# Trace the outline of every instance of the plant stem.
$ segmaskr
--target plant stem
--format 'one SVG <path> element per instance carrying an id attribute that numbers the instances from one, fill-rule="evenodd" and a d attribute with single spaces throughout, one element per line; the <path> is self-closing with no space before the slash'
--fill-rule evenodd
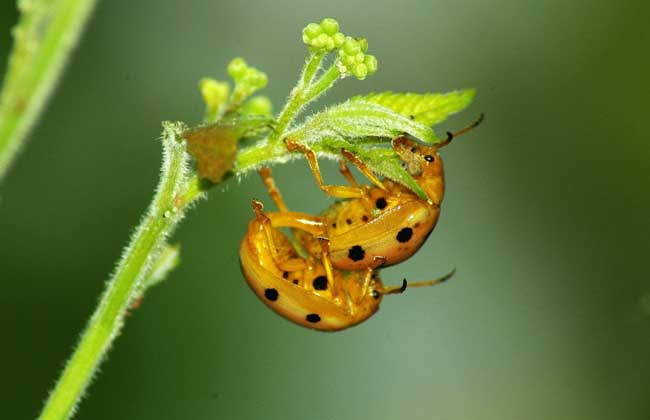
<path id="1" fill-rule="evenodd" d="M 335 62 L 321 77 L 321 78 L 312 85 L 310 87 L 306 93 L 305 91 L 305 102 L 310 102 L 314 100 L 323 93 L 327 90 L 332 87 L 334 83 L 338 80 L 340 76 L 340 72 Z"/>
<path id="2" fill-rule="evenodd" d="M 312 81 L 314 77 L 318 71 L 326 54 L 324 51 L 320 51 L 311 54 L 306 63 L 301 77 L 301 82 L 302 86 L 308 86 Z"/>
<path id="3" fill-rule="evenodd" d="M 95 371 L 122 327 L 126 311 L 133 298 L 137 297 L 142 290 L 142 284 L 147 277 L 167 237 L 182 217 L 187 206 L 202 195 L 196 178 L 187 177 L 187 164 L 188 158 L 184 141 L 180 141 L 180 134 L 183 128 L 180 124 L 167 124 L 163 133 L 164 158 L 161 176 L 157 191 L 146 215 L 131 240 L 130 244 L 124 252 L 115 273 L 107 283 L 105 291 L 77 347 L 50 396 L 39 418 L 43 420 L 67 419 L 73 414 L 75 407 L 91 380 Z"/>
<path id="4" fill-rule="evenodd" d="M 89 384 L 95 372 L 124 324 L 124 316 L 131 303 L 143 294 L 146 288 L 161 281 L 155 270 L 168 271 L 178 256 L 174 254 L 177 250 L 165 248 L 165 239 L 169 236 L 188 208 L 201 196 L 209 186 L 194 173 L 188 175 L 186 144 L 180 137 L 185 128 L 182 124 L 167 124 L 163 133 L 164 158 L 160 181 L 154 198 L 145 216 L 131 240 L 130 244 L 123 253 L 116 271 L 107 283 L 99 304 L 82 335 L 78 345 L 51 393 L 40 416 L 39 420 L 57 420 L 70 418 Z M 237 162 L 244 159 L 246 168 L 257 167 L 268 161 L 271 156 L 276 157 L 287 156 L 288 152 L 282 143 L 271 148 L 268 143 L 247 148 L 248 153 L 238 153 Z"/>
<path id="5" fill-rule="evenodd" d="M 286 147 L 283 143 L 277 143 L 272 144 L 268 141 L 263 144 L 259 144 L 243 149 L 237 154 L 235 164 L 235 171 L 238 173 L 244 173 L 249 171 L 249 170 L 257 168 L 266 163 L 289 156 L 289 153 Z"/>
<path id="6" fill-rule="evenodd" d="M 3 178 L 25 139 L 30 128 L 35 122 L 62 72 L 64 65 L 93 9 L 97 0 L 34 0 L 17 2 L 22 13 L 19 22 L 13 30 L 15 41 L 0 97 L 0 181 Z"/>
<path id="7" fill-rule="evenodd" d="M 294 87 L 286 104 L 279 116 L 274 132 L 268 137 L 268 142 L 273 145 L 280 141 L 282 135 L 293 120 L 300 111 L 309 101 L 304 99 L 305 93 L 309 86 L 309 84 L 319 69 L 325 54 L 320 52 L 312 52 L 305 65 L 298 85 Z"/>
<path id="8" fill-rule="evenodd" d="M 173 230 L 189 205 L 201 196 L 206 186 L 196 174 L 188 176 L 186 144 L 181 135 L 185 128 L 181 123 L 164 125 L 163 140 L 164 160 L 159 186 L 147 213 L 123 254 L 117 269 L 107 284 L 98 306 L 81 338 L 79 343 L 48 399 L 41 415 L 40 420 L 55 420 L 71 418 L 76 405 L 88 386 L 97 368 L 124 324 L 124 317 L 130 304 L 141 295 L 147 287 L 160 281 L 159 277 L 152 273 L 152 266 L 160 267 L 162 278 L 177 261 L 177 251 L 163 248 L 166 238 Z M 314 78 L 320 67 L 325 53 L 312 53 L 305 66 L 299 82 L 282 112 L 274 131 L 267 139 L 239 152 L 235 162 L 235 173 L 241 173 L 273 160 L 289 159 L 289 152 L 280 140 L 297 114 L 304 106 L 331 86 L 339 76 L 338 69 L 333 65 L 319 80 L 312 84 Z"/>

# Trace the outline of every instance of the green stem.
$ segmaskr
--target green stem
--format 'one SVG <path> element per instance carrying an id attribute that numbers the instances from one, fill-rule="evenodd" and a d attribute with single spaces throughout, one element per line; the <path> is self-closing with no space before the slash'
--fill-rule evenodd
<path id="1" fill-rule="evenodd" d="M 306 63 L 298 85 L 293 89 L 285 106 L 279 116 L 274 132 L 269 136 L 268 140 L 271 145 L 275 144 L 281 139 L 282 135 L 293 120 L 300 111 L 309 101 L 305 99 L 305 93 L 318 70 L 319 70 L 326 53 L 316 52 L 312 52 Z"/>
<path id="2" fill-rule="evenodd" d="M 186 129 L 180 124 L 166 124 L 163 134 L 163 142 L 165 159 L 158 189 L 146 215 L 121 258 L 118 268 L 108 283 L 98 306 L 46 404 L 40 417 L 41 420 L 56 420 L 70 418 L 76 405 L 88 386 L 97 368 L 111 346 L 123 325 L 125 314 L 130 304 L 141 295 L 149 285 L 157 283 L 160 279 L 151 267 L 159 266 L 162 278 L 177 261 L 177 251 L 164 248 L 166 238 L 173 230 L 189 205 L 201 196 L 206 187 L 203 181 L 195 174 L 188 176 L 186 146 L 180 135 Z M 307 62 L 299 83 L 281 114 L 275 130 L 269 138 L 239 152 L 235 162 L 235 173 L 242 173 L 273 160 L 289 159 L 289 152 L 280 140 L 300 109 L 331 86 L 340 75 L 334 65 L 316 82 L 310 85 L 320 67 L 325 54 L 314 53 Z"/>
<path id="3" fill-rule="evenodd" d="M 310 88 L 305 92 L 304 97 L 306 103 L 310 102 L 314 100 L 323 93 L 334 85 L 335 82 L 339 79 L 341 74 L 335 62 L 320 78 L 320 79 L 310 86 Z"/>
<path id="4" fill-rule="evenodd" d="M 286 147 L 283 143 L 272 143 L 268 142 L 259 143 L 253 146 L 243 149 L 237 154 L 235 162 L 235 172 L 240 173 L 245 173 L 253 169 L 259 168 L 263 165 L 280 159 L 289 157 L 289 153 Z"/>
<path id="5" fill-rule="evenodd" d="M 323 60 L 326 54 L 327 53 L 323 51 L 312 53 L 306 63 L 301 77 L 301 82 L 302 86 L 308 86 L 312 81 L 314 77 L 320 68 Z"/>
<path id="6" fill-rule="evenodd" d="M 93 9 L 97 0 L 33 0 L 31 1 L 17 1 L 22 13 L 19 22 L 13 31 L 15 39 L 14 47 L 10 57 L 8 67 L 0 97 L 0 180 L 3 178 L 25 139 L 30 128 L 35 122 L 62 72 L 64 65 Z"/>
<path id="7" fill-rule="evenodd" d="M 117 269 L 109 281 L 98 306 L 81 338 L 79 343 L 50 396 L 39 418 L 43 420 L 57 420 L 70 418 L 77 403 L 90 382 L 98 366 L 122 327 L 126 310 L 134 298 L 143 290 L 142 286 L 156 260 L 155 256 L 161 251 L 167 236 L 171 233 L 189 205 L 201 195 L 200 183 L 196 177 L 187 177 L 187 164 L 188 158 L 184 141 L 179 141 L 183 127 L 179 124 L 167 124 L 163 133 L 164 159 L 161 177 L 157 191 L 147 213 L 123 254 Z"/>
<path id="8" fill-rule="evenodd" d="M 126 312 L 133 300 L 138 298 L 148 287 L 159 282 L 161 278 L 155 271 L 158 267 L 167 273 L 177 257 L 173 248 L 165 248 L 165 240 L 171 233 L 190 205 L 198 199 L 209 186 L 195 174 L 188 174 L 185 142 L 181 140 L 181 134 L 185 128 L 180 124 L 167 124 L 163 133 L 164 159 L 161 177 L 157 191 L 147 213 L 123 254 L 116 271 L 108 282 L 99 304 L 82 336 L 80 341 L 48 399 L 39 420 L 55 420 L 71 418 L 76 405 L 88 386 L 95 372 L 123 325 Z M 272 146 L 267 143 L 243 150 L 237 155 L 236 173 L 262 165 L 270 159 L 289 155 L 282 143 Z"/>

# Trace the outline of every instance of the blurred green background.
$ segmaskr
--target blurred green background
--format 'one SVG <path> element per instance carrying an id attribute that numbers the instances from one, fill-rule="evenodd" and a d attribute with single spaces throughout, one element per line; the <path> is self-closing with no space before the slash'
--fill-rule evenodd
<path id="1" fill-rule="evenodd" d="M 440 223 L 422 250 L 407 262 L 382 272 L 388 283 L 431 278 L 456 267 L 459 274 L 446 285 L 385 298 L 380 312 L 361 326 L 330 335 L 297 327 L 272 313 L 253 296 L 238 269 L 238 245 L 251 216 L 251 197 L 270 203 L 257 176 L 230 181 L 190 212 L 173 239 L 181 243 L 183 263 L 164 284 L 150 291 L 140 309 L 134 311 L 75 419 L 464 419 L 646 419 L 650 417 L 650 283 L 647 264 L 650 248 L 650 189 L 648 131 L 650 8 L 649 2 L 481 1 L 241 1 L 102 1 L 29 143 L 0 187 L 0 322 L 2 326 L 0 396 L 2 419 L 34 418 L 94 307 L 108 274 L 153 194 L 160 165 L 160 122 L 167 119 L 198 123 L 203 111 L 196 85 L 201 76 L 225 77 L 225 65 L 238 54 L 270 75 L 268 92 L 278 109 L 292 87 L 306 54 L 299 37 L 304 24 L 328 16 L 338 18 L 344 32 L 366 36 L 380 63 L 379 72 L 362 83 L 352 79 L 340 82 L 317 107 L 363 92 L 387 90 L 425 92 L 475 87 L 479 93 L 469 110 L 449 120 L 441 129 L 459 128 L 485 111 L 485 124 L 444 151 L 449 187 Z M 303 160 L 274 170 L 290 208 L 317 213 L 328 205 L 328 198 L 318 190 Z M 3 72 L 17 14 L 11 0 L 0 3 L 0 63 Z M 340 180 L 334 163 L 324 164 L 326 180 Z"/>

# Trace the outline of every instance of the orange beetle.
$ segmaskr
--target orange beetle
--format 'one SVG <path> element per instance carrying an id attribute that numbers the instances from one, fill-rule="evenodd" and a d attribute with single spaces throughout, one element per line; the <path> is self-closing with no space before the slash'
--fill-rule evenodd
<path id="1" fill-rule="evenodd" d="M 301 258 L 284 234 L 272 226 L 272 222 L 262 210 L 262 204 L 253 200 L 253 206 L 256 215 L 249 225 L 240 247 L 240 261 L 242 271 L 248 283 L 258 297 L 268 306 L 282 316 L 302 326 L 323 331 L 337 331 L 359 324 L 374 314 L 378 309 L 383 295 L 403 292 L 406 288 L 406 279 L 401 287 L 384 287 L 376 270 L 369 268 L 362 271 L 344 271 L 333 269 L 328 257 L 328 241 L 322 238 L 322 261 L 313 257 Z M 412 287 L 430 286 L 443 282 L 452 276 L 453 272 L 440 278 L 429 281 L 409 284 Z"/>
<path id="2" fill-rule="evenodd" d="M 443 165 L 438 150 L 447 145 L 455 138 L 477 126 L 482 120 L 482 114 L 477 121 L 456 133 L 447 133 L 447 139 L 440 143 L 427 146 L 405 137 L 398 137 L 392 141 L 392 147 L 402 160 L 402 165 L 421 187 L 427 196 L 427 200 L 422 199 L 403 185 L 387 179 L 381 181 L 355 156 L 343 149 L 342 155 L 358 168 L 375 186 L 357 185 L 345 162 L 341 161 L 340 169 L 350 186 L 324 185 L 315 153 L 306 146 L 289 140 L 285 141 L 289 150 L 302 152 L 306 157 L 320 188 L 332 197 L 347 199 L 334 204 L 320 216 L 313 216 L 302 213 L 289 212 L 274 183 L 269 169 L 264 169 L 260 172 L 272 198 L 281 211 L 267 214 L 275 226 L 293 227 L 298 240 L 310 254 L 319 257 L 322 251 L 318 237 L 328 237 L 330 245 L 330 259 L 335 268 L 343 270 L 359 270 L 394 265 L 412 256 L 423 244 L 435 226 L 438 219 L 444 194 L 444 182 Z"/>

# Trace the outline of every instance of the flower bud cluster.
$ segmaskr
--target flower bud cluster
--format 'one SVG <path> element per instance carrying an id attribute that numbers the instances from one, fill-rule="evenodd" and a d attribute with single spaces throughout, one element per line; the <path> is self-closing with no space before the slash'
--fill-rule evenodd
<path id="1" fill-rule="evenodd" d="M 330 18 L 326 18 L 321 21 L 321 24 L 313 23 L 308 24 L 303 30 L 302 38 L 304 43 L 314 50 L 330 52 L 342 46 L 345 40 L 345 36 L 339 31 L 339 23 L 334 19 Z"/>
<path id="2" fill-rule="evenodd" d="M 209 113 L 216 113 L 228 100 L 230 93 L 230 87 L 227 83 L 208 78 L 203 78 L 199 83 L 199 87 L 200 91 Z"/>
<path id="3" fill-rule="evenodd" d="M 338 50 L 338 56 L 337 65 L 342 75 L 344 76 L 352 74 L 361 80 L 377 71 L 377 59 L 372 55 L 366 54 L 368 43 L 365 38 L 353 38 L 345 35 L 339 31 L 339 25 L 337 21 L 331 18 L 325 18 L 319 24 L 313 23 L 308 24 L 303 30 L 303 42 L 310 47 L 313 51 L 330 52 L 334 50 Z"/>
<path id="4" fill-rule="evenodd" d="M 266 74 L 253 67 L 249 67 L 243 58 L 238 57 L 232 60 L 229 64 L 227 69 L 229 74 L 234 80 L 236 85 L 235 89 L 237 93 L 243 97 L 247 97 L 251 95 L 256 91 L 265 87 L 268 83 L 268 79 Z"/>
<path id="5" fill-rule="evenodd" d="M 344 43 L 338 51 L 339 59 L 339 69 L 342 74 L 354 74 L 359 80 L 363 80 L 368 75 L 374 74 L 377 70 L 377 60 L 374 55 L 366 54 L 368 43 L 365 38 L 359 38 L 355 39 L 351 37 L 347 37 Z"/>

